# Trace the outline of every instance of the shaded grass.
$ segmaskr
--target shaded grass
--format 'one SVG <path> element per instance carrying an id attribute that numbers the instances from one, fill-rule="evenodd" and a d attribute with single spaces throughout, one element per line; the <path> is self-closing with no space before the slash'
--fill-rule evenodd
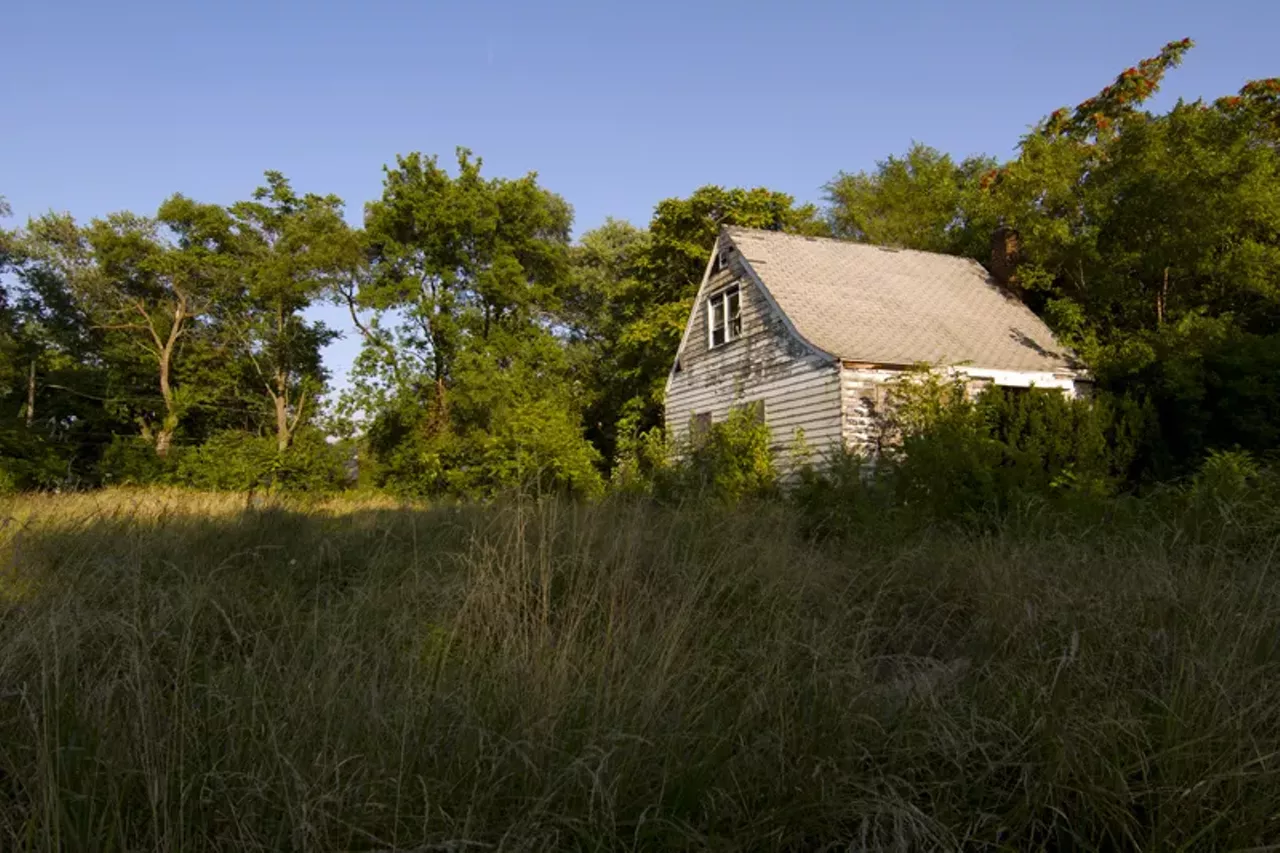
<path id="1" fill-rule="evenodd" d="M 595 849 L 1235 849 L 1280 839 L 1280 600 L 1271 527 L 1199 520 L 1192 526 L 1137 507 L 1088 524 L 1036 517 L 977 533 L 923 527 L 816 546 L 804 538 L 794 511 L 784 505 L 666 510 L 633 501 L 428 509 L 385 502 L 276 502 L 246 509 L 243 497 L 166 492 L 112 492 L 0 501 L 0 538 L 0 845 L 3 849 L 256 850 Z"/>

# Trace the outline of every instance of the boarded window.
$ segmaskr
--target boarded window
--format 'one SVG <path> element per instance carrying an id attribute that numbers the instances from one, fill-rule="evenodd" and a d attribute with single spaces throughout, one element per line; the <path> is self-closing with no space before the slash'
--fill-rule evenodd
<path id="1" fill-rule="evenodd" d="M 712 265 L 712 274 L 715 274 L 731 267 L 733 249 L 730 245 L 721 249 L 717 252 Z"/>
<path id="2" fill-rule="evenodd" d="M 692 416 L 690 430 L 692 435 L 696 438 L 706 435 L 710 430 L 712 423 L 711 413 L 696 413 Z"/>
<path id="3" fill-rule="evenodd" d="M 707 318 L 709 334 L 709 347 L 713 348 L 729 342 L 741 336 L 742 327 L 741 308 L 741 296 L 739 287 L 732 286 L 710 297 L 707 304 Z"/>

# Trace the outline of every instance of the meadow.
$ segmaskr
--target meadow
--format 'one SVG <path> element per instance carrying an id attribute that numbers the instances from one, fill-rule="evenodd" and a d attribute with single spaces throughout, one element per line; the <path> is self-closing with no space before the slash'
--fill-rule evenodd
<path id="1" fill-rule="evenodd" d="M 1028 506 L 993 525 L 866 523 L 851 536 L 816 538 L 804 512 L 784 501 L 665 506 L 620 496 L 593 503 L 538 501 L 432 508 L 382 499 L 266 499 L 166 490 L 122 490 L 0 499 L 0 850 L 36 850 L 866 850 L 1265 850 L 1280 842 L 1280 520 L 1266 490 L 1112 502 L 1101 513 Z"/>

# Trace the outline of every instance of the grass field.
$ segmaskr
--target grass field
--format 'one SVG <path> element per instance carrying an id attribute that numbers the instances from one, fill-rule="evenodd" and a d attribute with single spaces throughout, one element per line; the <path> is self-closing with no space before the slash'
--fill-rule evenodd
<path id="1" fill-rule="evenodd" d="M 1280 833 L 1280 589 L 1270 517 L 1215 504 L 1191 524 L 1150 512 L 1068 523 L 1032 516 L 973 533 L 928 526 L 813 544 L 788 506 L 664 509 L 637 502 L 424 509 L 368 500 L 245 505 L 244 497 L 119 491 L 0 499 L 0 850 L 202 850 L 849 849 L 1279 849 Z"/>

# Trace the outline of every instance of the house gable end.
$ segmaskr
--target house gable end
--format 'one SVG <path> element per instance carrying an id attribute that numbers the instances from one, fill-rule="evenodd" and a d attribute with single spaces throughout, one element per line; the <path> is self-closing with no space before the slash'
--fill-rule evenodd
<path id="1" fill-rule="evenodd" d="M 770 429 L 772 450 L 784 458 L 801 432 L 807 445 L 820 451 L 840 442 L 839 362 L 798 336 L 751 264 L 723 232 L 708 265 L 688 318 L 677 355 L 666 381 L 666 423 L 669 433 L 677 438 L 696 424 L 721 422 L 737 407 L 751 407 L 758 411 Z M 734 332 L 712 333 L 708 320 L 710 305 L 726 312 L 719 317 L 736 316 L 739 323 Z M 730 248 L 726 264 L 717 261 L 717 253 Z M 725 310 L 732 306 L 738 309 L 737 315 Z M 738 293 L 731 303 L 729 293 Z"/>
<path id="2" fill-rule="evenodd" d="M 726 231 L 722 230 L 710 255 L 674 360 L 667 377 L 665 393 L 670 394 L 672 381 L 678 370 L 683 368 L 686 354 L 693 354 L 695 359 L 709 348 L 705 323 L 708 297 L 736 283 L 741 287 L 748 287 L 767 307 L 767 322 L 777 323 L 791 340 L 796 357 L 816 357 L 836 363 L 835 357 L 815 346 L 801 335 L 781 308 L 752 264 Z M 719 262 L 725 249 L 730 250 L 728 264 L 723 266 Z"/>

